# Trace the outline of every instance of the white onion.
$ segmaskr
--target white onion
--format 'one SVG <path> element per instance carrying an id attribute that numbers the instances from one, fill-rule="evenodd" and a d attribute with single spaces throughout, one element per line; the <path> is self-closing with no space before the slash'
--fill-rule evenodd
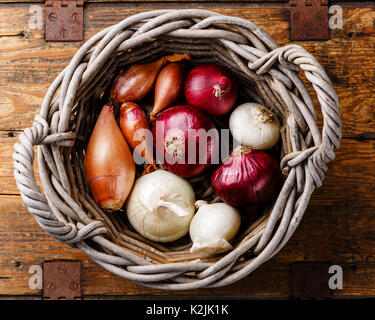
<path id="1" fill-rule="evenodd" d="M 191 220 L 195 212 L 194 204 L 195 200 L 194 190 L 188 182 L 182 178 L 165 170 L 158 170 L 138 178 L 135 183 L 126 205 L 126 209 L 128 220 L 136 231 L 149 240 L 160 242 L 168 242 L 176 240 L 180 238 L 188 233 Z"/>
<path id="2" fill-rule="evenodd" d="M 266 150 L 271 148 L 278 142 L 280 135 L 280 123 L 271 111 L 270 111 L 263 106 L 257 103 L 244 103 L 236 108 L 232 113 L 229 120 L 229 127 L 234 140 L 240 144 L 246 146 L 259 150 Z"/>
<path id="3" fill-rule="evenodd" d="M 218 203 L 208 204 L 203 201 L 197 201 L 197 204 L 201 204 L 196 214 L 193 218 L 191 222 L 189 231 L 191 239 L 194 242 L 189 252 L 198 253 L 208 256 L 227 251 L 232 249 L 232 245 L 228 242 L 235 236 L 239 229 L 241 221 L 239 212 L 234 208 L 224 203 Z"/>

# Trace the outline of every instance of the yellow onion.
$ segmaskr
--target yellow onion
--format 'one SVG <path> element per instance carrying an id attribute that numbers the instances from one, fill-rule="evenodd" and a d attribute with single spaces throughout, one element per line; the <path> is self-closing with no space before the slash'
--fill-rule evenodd
<path id="1" fill-rule="evenodd" d="M 104 105 L 97 120 L 86 150 L 84 166 L 87 180 L 92 194 L 95 200 L 99 205 L 103 209 L 110 212 L 121 209 L 127 197 L 131 190 L 135 177 L 135 164 L 129 147 L 115 119 L 113 112 L 113 108 L 109 105 Z"/>
<path id="2" fill-rule="evenodd" d="M 169 62 L 176 62 L 185 59 L 189 59 L 189 54 L 176 54 L 169 56 L 165 56 L 153 62 L 145 64 L 139 64 L 133 65 L 117 76 L 112 86 L 110 94 L 111 98 L 117 103 L 132 102 L 137 102 L 146 96 L 154 86 L 156 78 L 161 68 Z"/>
<path id="3" fill-rule="evenodd" d="M 191 222 L 189 231 L 193 244 L 190 250 L 193 253 L 199 253 L 207 256 L 211 256 L 223 252 L 230 250 L 233 248 L 229 241 L 232 240 L 240 228 L 241 220 L 239 212 L 233 207 L 224 203 L 217 203 L 209 204 L 205 201 L 198 200 L 195 205 L 199 208 Z"/>
<path id="4" fill-rule="evenodd" d="M 183 62 L 168 63 L 160 72 L 156 80 L 155 87 L 154 102 L 154 106 L 152 111 L 150 115 L 151 120 L 153 120 L 156 114 L 160 112 L 175 102 L 181 96 L 183 89 L 183 85 L 184 71 L 185 67 Z"/>
<path id="5" fill-rule="evenodd" d="M 182 237 L 188 233 L 190 224 L 195 212 L 195 196 L 193 188 L 188 181 L 170 172 L 161 169 L 148 174 L 144 175 L 137 179 L 126 203 L 126 211 L 128 219 L 133 228 L 143 236 L 150 240 L 160 242 L 169 242 L 174 241 Z"/>
<path id="6" fill-rule="evenodd" d="M 266 150 L 275 146 L 280 137 L 280 123 L 274 114 L 269 110 L 263 106 L 257 103 L 248 102 L 242 104 L 234 109 L 229 118 L 229 128 L 232 135 L 238 144 L 250 147 L 253 149 L 262 150 Z"/>

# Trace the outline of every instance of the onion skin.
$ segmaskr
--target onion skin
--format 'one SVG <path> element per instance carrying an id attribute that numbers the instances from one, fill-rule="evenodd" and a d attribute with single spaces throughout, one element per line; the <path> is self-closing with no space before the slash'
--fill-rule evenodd
<path id="1" fill-rule="evenodd" d="M 154 103 L 153 109 L 150 115 L 150 119 L 154 120 L 156 114 L 162 111 L 167 107 L 176 102 L 180 97 L 183 91 L 183 87 L 184 73 L 185 66 L 183 62 L 168 63 L 160 72 L 156 80 L 155 86 Z"/>
<path id="2" fill-rule="evenodd" d="M 95 200 L 99 205 L 103 209 L 110 212 L 120 210 L 129 194 L 135 179 L 135 164 L 131 152 L 121 131 L 116 122 L 113 112 L 113 108 L 105 104 L 100 113 L 89 141 L 86 151 L 84 164 L 86 176 L 90 189 Z"/>
<path id="3" fill-rule="evenodd" d="M 280 136 L 280 124 L 278 120 L 272 112 L 260 104 L 251 102 L 247 102 L 242 104 L 234 109 L 229 118 L 229 128 L 233 137 L 239 144 L 259 150 L 268 150 L 276 145 Z"/>
<path id="4" fill-rule="evenodd" d="M 193 68 L 189 73 L 186 79 L 184 91 L 188 104 L 199 108 L 212 115 L 217 116 L 223 115 L 233 108 L 238 96 L 238 87 L 237 83 L 231 74 L 226 70 L 220 66 L 215 64 L 203 64 Z"/>
<path id="5" fill-rule="evenodd" d="M 218 156 L 219 150 L 219 134 L 211 118 L 204 112 L 194 107 L 186 105 L 178 105 L 167 109 L 158 115 L 157 119 L 154 123 L 153 128 L 153 136 L 157 159 L 163 159 L 163 166 L 169 171 L 185 178 L 193 177 L 201 174 L 207 169 Z M 207 148 L 200 155 L 199 145 L 199 141 L 204 138 L 198 131 L 199 129 L 203 129 L 206 134 L 209 130 L 213 129 L 212 133 L 214 133 L 212 139 L 208 134 L 207 143 Z M 194 145 L 189 146 L 188 139 L 188 129 L 196 129 L 197 133 Z M 189 163 L 189 152 L 193 152 L 195 148 L 195 163 Z M 168 158 L 174 158 L 181 163 L 168 163 Z M 175 135 L 177 129 L 182 135 L 179 136 Z"/>
<path id="6" fill-rule="evenodd" d="M 139 155 L 149 164 L 154 163 L 154 159 L 152 151 L 152 140 L 148 142 L 146 133 L 150 130 L 150 127 L 146 116 L 142 109 L 135 103 L 131 102 L 127 102 L 122 104 L 120 108 L 120 113 L 119 122 L 120 128 L 127 142 L 132 149 L 136 149 L 142 150 L 142 154 Z M 139 135 L 140 134 L 144 136 L 144 140 L 138 140 L 136 134 L 137 130 Z M 143 135 L 141 130 L 145 130 Z"/>
<path id="7" fill-rule="evenodd" d="M 233 249 L 232 245 L 229 243 L 235 236 L 240 228 L 241 218 L 237 209 L 224 203 L 216 203 L 199 205 L 197 200 L 196 206 L 199 207 L 191 222 L 189 230 L 190 237 L 193 243 L 193 244 L 189 252 L 202 254 L 206 256 L 210 256 Z"/>
<path id="8" fill-rule="evenodd" d="M 137 102 L 144 98 L 151 90 L 154 86 L 157 75 L 162 67 L 169 62 L 179 61 L 184 59 L 188 59 L 191 57 L 187 54 L 174 54 L 176 55 L 162 57 L 156 61 L 150 63 L 133 65 L 118 75 L 115 79 L 110 92 L 110 96 L 116 103 Z"/>
<path id="9" fill-rule="evenodd" d="M 162 66 L 162 61 L 158 59 L 158 61 L 151 63 L 140 65 L 134 65 L 130 67 L 122 73 L 118 75 L 113 84 L 110 94 L 111 98 L 118 103 L 122 103 L 126 102 L 131 101 L 137 102 L 143 98 L 149 93 L 153 86 L 157 75 L 159 71 Z"/>
<path id="10" fill-rule="evenodd" d="M 263 205 L 258 203 L 254 203 L 256 204 L 247 204 L 242 206 L 238 206 L 237 208 L 239 211 L 244 221 L 248 222 L 252 222 L 258 219 L 264 211 Z"/>
<path id="11" fill-rule="evenodd" d="M 244 147 L 240 147 L 241 151 L 235 150 L 214 172 L 211 179 L 211 184 L 218 197 L 227 204 L 237 207 L 252 204 L 264 204 L 273 197 L 280 187 L 282 179 L 281 171 L 278 163 L 275 159 L 265 152 Z"/>
<path id="12" fill-rule="evenodd" d="M 126 204 L 126 212 L 128 220 L 134 229 L 143 236 L 150 240 L 160 242 L 169 242 L 174 241 L 182 237 L 188 233 L 191 220 L 195 212 L 195 196 L 194 191 L 190 183 L 174 174 L 165 170 L 158 170 L 140 177 L 135 182 Z"/>

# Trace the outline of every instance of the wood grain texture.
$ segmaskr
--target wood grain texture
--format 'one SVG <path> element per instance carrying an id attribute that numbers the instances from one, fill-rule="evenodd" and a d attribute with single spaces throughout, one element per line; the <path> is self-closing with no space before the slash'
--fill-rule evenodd
<path id="1" fill-rule="evenodd" d="M 28 30 L 28 22 L 30 18 L 27 5 L 23 4 L 5 4 L 0 12 L 0 34 L 15 34 L 11 36 L 0 36 L 0 130 L 21 130 L 32 123 L 50 83 L 69 62 L 71 58 L 79 47 L 81 43 L 45 43 L 42 30 Z M 341 30 L 331 30 L 331 40 L 326 42 L 300 42 L 303 46 L 318 58 L 327 71 L 334 83 L 334 87 L 338 94 L 342 113 L 344 137 L 353 137 L 374 132 L 375 114 L 372 110 L 372 104 L 375 99 L 375 70 L 369 66 L 375 65 L 374 46 L 374 28 L 375 10 L 368 8 L 363 9 L 344 9 L 345 29 Z M 250 19 L 261 26 L 282 45 L 289 43 L 288 16 L 288 9 L 219 9 L 220 13 Z M 103 4 L 87 4 L 85 20 L 85 39 L 89 38 L 100 30 L 132 14 L 147 10 L 145 9 L 130 9 L 124 4 L 117 3 L 110 6 Z M 323 123 L 319 117 L 319 125 Z"/>
<path id="2" fill-rule="evenodd" d="M 375 99 L 375 52 L 375 11 L 368 2 L 357 5 L 367 8 L 354 8 L 356 3 L 351 3 L 349 8 L 344 8 L 344 30 L 331 30 L 331 39 L 326 42 L 299 42 L 317 57 L 327 69 L 339 97 L 342 114 L 344 139 L 335 159 L 330 165 L 323 186 L 314 192 L 308 209 L 293 237 L 278 255 L 255 271 L 252 275 L 231 286 L 212 290 L 203 289 L 186 292 L 169 292 L 149 289 L 113 275 L 97 265 L 79 250 L 58 242 L 44 233 L 23 205 L 13 177 L 13 165 L 11 157 L 13 146 L 22 130 L 31 125 L 49 85 L 57 75 L 69 62 L 81 43 L 46 43 L 43 39 L 43 31 L 30 28 L 30 5 L 41 3 L 13 0 L 0 0 L 0 295 L 19 296 L 40 296 L 41 291 L 29 289 L 29 267 L 53 259 L 80 259 L 84 265 L 84 284 L 86 296 L 188 295 L 260 298 L 289 298 L 291 293 L 290 282 L 290 264 L 295 261 L 329 261 L 344 268 L 344 289 L 335 291 L 334 297 L 375 297 L 375 177 L 375 113 L 373 107 Z M 102 29 L 132 14 L 158 8 L 175 8 L 190 7 L 209 8 L 225 14 L 249 19 L 261 26 L 282 45 L 289 44 L 289 19 L 286 1 L 272 2 L 271 8 L 261 3 L 254 5 L 256 1 L 243 3 L 223 1 L 220 5 L 212 1 L 200 2 L 145 2 L 93 3 L 97 0 L 89 0 L 85 7 L 85 36 L 86 40 Z"/>
<path id="3" fill-rule="evenodd" d="M 256 4 L 260 5 L 264 5 L 271 4 L 274 6 L 283 5 L 288 5 L 289 0 L 251 0 L 246 2 L 239 0 L 166 0 L 162 2 L 174 3 L 184 5 L 192 3 L 204 3 L 205 5 L 219 3 L 221 4 L 226 3 L 231 5 L 240 4 L 243 6 L 247 4 L 252 5 Z M 104 2 L 113 4 L 122 2 L 134 5 L 136 3 L 143 3 L 146 1 L 128 0 L 85 0 L 84 3 L 100 3 Z M 330 1 L 331 4 L 334 3 L 350 4 L 360 6 L 362 5 L 371 6 L 371 1 L 339 0 L 337 1 Z M 43 3 L 45 0 L 1 0 L 0 3 Z M 149 2 L 159 6 L 161 0 L 150 0 L 146 2 Z"/>
<path id="4" fill-rule="evenodd" d="M 201 2 L 210 3 L 221 2 L 219 3 L 226 2 L 233 3 L 240 2 L 244 2 L 240 0 L 167 0 L 162 2 L 188 3 L 193 2 Z M 42 3 L 45 1 L 41 0 L 1 0 L 0 3 Z M 269 2 L 274 3 L 286 3 L 290 0 L 252 0 L 247 2 L 257 3 L 261 3 L 261 2 L 265 3 Z M 133 4 L 139 2 L 141 3 L 145 1 L 125 0 L 107 0 L 104 2 L 109 3 L 115 3 L 122 2 L 129 3 L 129 2 Z M 85 3 L 98 3 L 103 2 L 103 0 L 85 0 Z M 150 0 L 147 2 L 160 2 L 160 0 Z M 348 1 L 350 0 L 343 0 L 343 2 Z"/>

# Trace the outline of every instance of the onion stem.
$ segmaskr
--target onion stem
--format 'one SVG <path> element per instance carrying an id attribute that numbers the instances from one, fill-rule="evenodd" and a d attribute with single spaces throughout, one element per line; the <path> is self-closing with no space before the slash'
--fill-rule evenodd
<path id="1" fill-rule="evenodd" d="M 247 153 L 251 151 L 252 149 L 252 148 L 248 146 L 241 145 L 237 147 L 236 147 L 233 152 L 233 155 L 242 155 Z"/>
<path id="2" fill-rule="evenodd" d="M 176 137 L 168 137 L 165 142 L 165 148 L 168 153 L 169 154 L 175 158 L 177 157 L 181 157 L 183 154 L 184 141 L 183 140 Z"/>
<path id="3" fill-rule="evenodd" d="M 257 116 L 263 123 L 270 123 L 274 121 L 275 117 L 273 113 L 267 109 L 266 108 L 262 108 Z"/>

